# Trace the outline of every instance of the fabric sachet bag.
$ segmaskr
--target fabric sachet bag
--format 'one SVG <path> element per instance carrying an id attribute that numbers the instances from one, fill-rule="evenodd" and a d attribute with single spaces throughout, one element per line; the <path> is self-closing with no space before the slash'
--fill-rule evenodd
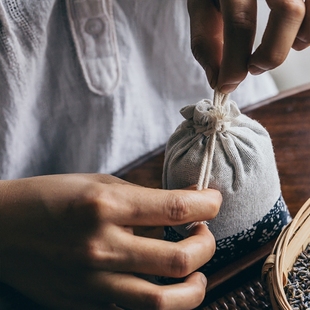
<path id="1" fill-rule="evenodd" d="M 214 100 L 202 100 L 195 104 L 184 107 L 180 112 L 185 119 L 171 136 L 166 146 L 163 176 L 163 188 L 168 189 L 180 189 L 196 184 L 198 190 L 209 187 L 220 191 L 223 197 L 223 201 L 218 215 L 207 224 L 216 239 L 216 251 L 211 261 L 201 268 L 204 273 L 209 275 L 229 262 L 264 244 L 278 235 L 282 229 L 291 219 L 286 205 L 282 197 L 279 178 L 271 139 L 265 128 L 256 121 L 241 113 L 234 101 L 229 100 L 228 96 L 215 91 Z M 179 241 L 188 235 L 188 224 L 180 226 L 165 227 L 165 240 Z"/>

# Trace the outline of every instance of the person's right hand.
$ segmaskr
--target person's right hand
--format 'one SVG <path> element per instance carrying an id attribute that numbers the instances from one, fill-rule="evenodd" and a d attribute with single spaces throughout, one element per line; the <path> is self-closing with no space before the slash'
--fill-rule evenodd
<path id="1" fill-rule="evenodd" d="M 217 214 L 221 201 L 221 195 L 216 190 L 163 190 L 140 187 L 110 176 L 95 174 L 73 174 L 36 177 L 9 181 L 0 181 L 0 256 L 1 264 L 0 281 L 10 285 L 35 301 L 52 309 L 83 309 L 87 310 L 124 308 L 129 309 L 191 309 L 197 307 L 203 299 L 205 294 L 206 280 L 203 274 L 194 271 L 207 262 L 215 252 L 215 241 L 207 226 L 199 225 L 192 230 L 191 237 L 176 243 L 133 235 L 133 226 L 146 226 L 179 225 L 189 222 L 209 220 Z M 182 283 L 159 287 L 140 278 L 136 274 L 148 274 L 172 277 L 189 277 Z"/>
<path id="2" fill-rule="evenodd" d="M 257 19 L 257 0 L 188 0 L 188 9 L 190 17 L 191 31 L 191 44 L 194 56 L 206 72 L 208 80 L 212 88 L 217 87 L 221 92 L 226 93 L 232 92 L 239 85 L 249 72 L 256 75 L 275 68 L 284 62 L 291 48 L 301 50 L 309 46 L 310 42 L 310 1 L 296 0 L 265 0 L 270 9 L 269 19 L 265 29 L 261 43 L 253 52 L 253 45 L 255 36 Z"/>

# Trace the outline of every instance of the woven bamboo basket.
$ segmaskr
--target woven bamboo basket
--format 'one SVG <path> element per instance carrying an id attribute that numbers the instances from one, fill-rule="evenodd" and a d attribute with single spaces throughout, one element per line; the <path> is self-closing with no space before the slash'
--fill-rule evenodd
<path id="1" fill-rule="evenodd" d="M 298 212 L 290 224 L 287 225 L 277 239 L 271 254 L 267 258 L 263 266 L 262 273 L 264 282 L 266 283 L 270 296 L 272 306 L 274 310 L 290 310 L 292 309 L 285 295 L 284 288 L 287 282 L 288 274 L 300 253 L 306 248 L 310 241 L 310 198 L 307 201 Z"/>

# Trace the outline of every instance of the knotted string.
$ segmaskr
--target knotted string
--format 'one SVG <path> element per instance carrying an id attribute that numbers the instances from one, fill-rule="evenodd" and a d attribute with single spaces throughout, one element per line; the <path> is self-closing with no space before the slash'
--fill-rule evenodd
<path id="1" fill-rule="evenodd" d="M 207 128 L 203 129 L 199 128 L 196 132 L 202 132 L 207 138 L 209 135 L 209 139 L 206 143 L 204 153 L 200 170 L 199 178 L 197 184 L 197 190 L 208 188 L 210 179 L 213 159 L 214 155 L 216 138 L 217 133 L 226 131 L 229 123 L 230 125 L 230 120 L 225 111 L 224 107 L 229 95 L 221 93 L 216 89 L 214 93 L 213 103 L 213 107 L 208 112 L 208 121 Z M 185 228 L 190 229 L 200 223 L 207 224 L 207 222 L 193 222 Z"/>
<path id="2" fill-rule="evenodd" d="M 198 181 L 197 186 L 197 190 L 208 188 L 211 172 L 214 153 L 215 147 L 216 136 L 217 132 L 222 132 L 226 130 L 227 126 L 227 116 L 223 108 L 229 95 L 221 93 L 216 89 L 214 93 L 213 106 L 215 108 L 209 111 L 209 117 L 207 130 L 204 133 L 205 136 L 209 136 L 209 140 L 206 144 L 201 167 Z"/>

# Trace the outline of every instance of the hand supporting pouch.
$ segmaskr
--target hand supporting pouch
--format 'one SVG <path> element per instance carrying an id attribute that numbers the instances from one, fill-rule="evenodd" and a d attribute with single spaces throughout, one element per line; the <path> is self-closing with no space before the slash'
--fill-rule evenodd
<path id="1" fill-rule="evenodd" d="M 163 188 L 168 189 L 184 188 L 197 183 L 197 190 L 208 187 L 219 190 L 224 198 L 218 215 L 208 223 L 209 228 L 214 235 L 217 242 L 217 248 L 216 253 L 211 263 L 220 265 L 224 264 L 250 250 L 262 245 L 279 234 L 283 226 L 287 224 L 290 219 L 289 213 L 281 195 L 280 183 L 271 139 L 266 129 L 254 120 L 241 113 L 234 101 L 228 99 L 227 95 L 215 92 L 214 100 L 201 100 L 196 104 L 187 106 L 180 111 L 185 119 L 172 135 L 169 140 L 166 147 L 163 177 Z M 181 240 L 188 235 L 187 225 L 166 227 L 166 239 L 173 241 Z"/>

